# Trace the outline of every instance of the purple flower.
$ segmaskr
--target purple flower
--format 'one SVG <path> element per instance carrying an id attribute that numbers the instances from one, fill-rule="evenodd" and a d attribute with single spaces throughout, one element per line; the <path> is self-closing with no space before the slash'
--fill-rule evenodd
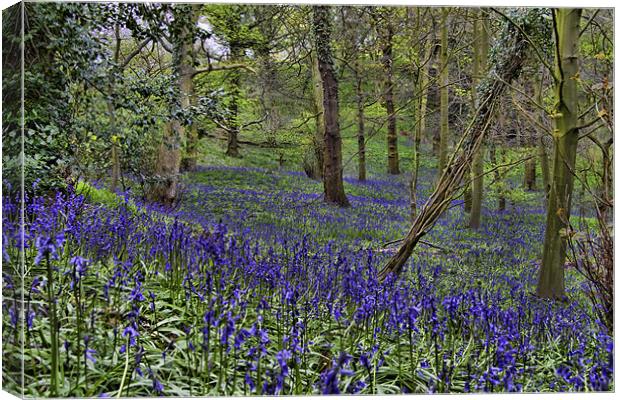
<path id="1" fill-rule="evenodd" d="M 159 395 L 163 394 L 164 388 L 160 381 L 156 380 L 158 379 L 153 378 L 153 390 Z"/>
<path id="2" fill-rule="evenodd" d="M 87 360 L 89 360 L 94 363 L 96 363 L 97 360 L 93 356 L 97 353 L 94 349 L 86 348 L 84 352 L 84 354 Z"/>

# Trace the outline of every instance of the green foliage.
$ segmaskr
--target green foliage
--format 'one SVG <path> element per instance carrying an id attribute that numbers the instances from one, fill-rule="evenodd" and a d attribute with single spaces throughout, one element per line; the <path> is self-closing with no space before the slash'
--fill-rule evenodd
<path id="1" fill-rule="evenodd" d="M 98 188 L 88 182 L 82 181 L 78 181 L 75 187 L 76 194 L 83 195 L 89 199 L 91 203 L 104 205 L 104 206 L 112 208 L 121 207 L 126 207 L 133 214 L 138 214 L 138 208 L 132 200 L 128 200 L 104 188 Z"/>
<path id="2" fill-rule="evenodd" d="M 63 180 L 70 175 L 75 159 L 75 147 L 70 144 L 75 137 L 75 114 L 72 110 L 80 96 L 79 92 L 71 90 L 73 85 L 81 83 L 88 79 L 95 79 L 95 68 L 102 58 L 102 43 L 91 33 L 95 26 L 91 18 L 93 5 L 72 3 L 25 3 L 25 17 L 28 23 L 24 38 L 24 144 L 24 178 L 28 189 L 36 179 L 42 179 L 38 186 L 42 189 L 64 186 Z M 19 86 L 19 54 L 14 46 L 3 47 L 3 65 L 9 67 L 3 75 L 3 85 L 13 93 L 9 101 L 5 103 L 3 137 L 3 162 L 6 170 L 5 175 L 16 184 L 21 165 L 17 157 L 21 149 L 20 131 L 21 103 L 14 89 Z M 14 7 L 2 13 L 6 25 L 3 30 L 5 44 L 14 43 L 20 40 L 19 21 L 19 7 Z"/>

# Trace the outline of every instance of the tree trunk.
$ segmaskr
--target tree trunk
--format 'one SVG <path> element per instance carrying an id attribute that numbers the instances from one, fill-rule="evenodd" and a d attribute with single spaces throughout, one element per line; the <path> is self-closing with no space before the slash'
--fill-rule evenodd
<path id="1" fill-rule="evenodd" d="M 386 26 L 384 27 L 385 31 L 383 33 L 382 62 L 385 74 L 384 102 L 387 114 L 387 135 L 388 163 L 387 170 L 389 174 L 399 174 L 399 162 L 398 147 L 397 126 L 393 94 L 393 57 L 392 52 L 393 28 L 391 23 L 387 18 L 382 21 Z"/>
<path id="2" fill-rule="evenodd" d="M 498 195 L 498 211 L 506 211 L 506 199 L 505 195 L 506 191 L 506 186 L 503 181 L 502 184 L 499 186 Z M 506 151 L 504 146 L 500 146 L 500 160 L 499 162 L 501 166 L 505 163 L 505 159 Z M 502 182 L 505 178 L 505 172 L 503 167 L 496 169 L 499 178 Z"/>
<path id="3" fill-rule="evenodd" d="M 555 85 L 556 105 L 554 137 L 553 174 L 549 195 L 543 256 L 537 291 L 538 296 L 545 298 L 562 299 L 564 295 L 564 266 L 566 254 L 566 236 L 561 233 L 561 229 L 569 227 L 577 145 L 579 132 L 577 125 L 579 113 L 578 106 L 577 79 L 578 73 L 578 45 L 580 29 L 581 9 L 571 9 L 564 8 L 554 10 L 554 28 L 556 39 L 556 56 Z"/>
<path id="4" fill-rule="evenodd" d="M 549 162 L 547 154 L 546 147 L 544 141 L 544 136 L 540 136 L 538 143 L 538 153 L 540 161 L 542 173 L 543 184 L 543 188 L 545 199 L 547 199 L 550 187 L 550 177 Z"/>
<path id="5" fill-rule="evenodd" d="M 188 77 L 191 82 L 191 74 L 187 74 L 191 67 L 191 63 L 187 62 L 187 57 L 189 53 L 186 36 L 188 35 L 186 26 L 177 26 L 175 30 L 178 36 L 173 41 L 173 57 L 175 61 L 175 75 L 177 79 L 175 91 L 176 98 L 180 101 L 171 100 L 169 105 L 170 111 L 169 120 L 165 123 L 162 141 L 159 148 L 158 159 L 156 170 L 157 179 L 151 191 L 150 196 L 152 200 L 161 202 L 166 205 L 172 205 L 177 199 L 183 145 L 186 139 L 185 128 L 181 121 L 173 116 L 189 106 L 190 97 L 188 93 Z M 179 25 L 183 23 L 182 15 L 186 12 L 181 5 L 175 5 L 174 13 L 179 16 L 176 20 Z"/>
<path id="6" fill-rule="evenodd" d="M 275 62 L 271 52 L 273 46 L 272 44 L 277 33 L 277 29 L 269 23 L 260 23 L 259 28 L 262 38 L 261 44 L 257 47 L 257 53 L 261 68 L 260 78 L 261 88 L 260 102 L 264 113 L 266 117 L 266 124 L 267 142 L 273 146 L 277 146 L 277 134 L 281 124 L 281 119 L 277 103 L 278 76 Z M 272 8 L 264 7 L 256 7 L 257 19 L 262 19 L 268 21 L 274 18 L 274 12 Z"/>
<path id="7" fill-rule="evenodd" d="M 195 104 L 195 100 L 194 85 L 192 77 L 193 71 L 193 64 L 190 45 L 186 44 L 181 46 L 180 72 L 179 76 L 180 94 L 180 104 L 183 110 L 187 110 Z M 193 122 L 185 126 L 185 131 L 187 135 L 185 158 L 184 156 L 181 162 L 181 168 L 185 171 L 195 171 L 197 166 L 198 152 L 198 133 L 195 125 Z"/>
<path id="8" fill-rule="evenodd" d="M 110 187 L 110 191 L 114 192 L 117 187 L 121 172 L 120 163 L 120 159 L 118 141 L 118 129 L 116 121 L 116 112 L 112 98 L 114 90 L 113 87 L 113 83 L 111 83 L 109 89 L 109 93 L 107 101 L 108 120 L 109 124 L 111 145 L 111 155 L 112 169 Z"/>
<path id="9" fill-rule="evenodd" d="M 177 57 L 180 90 L 179 95 L 179 99 L 182 109 L 187 110 L 196 104 L 194 83 L 193 80 L 195 55 L 193 49 L 193 41 L 194 37 L 192 31 L 184 26 L 179 36 L 179 49 Z M 195 171 L 197 166 L 198 152 L 198 132 L 192 118 L 192 122 L 184 127 L 186 135 L 185 151 L 181 161 L 181 170 L 186 171 Z M 198 5 L 187 5 L 188 21 L 193 25 L 197 24 L 198 12 Z"/>
<path id="10" fill-rule="evenodd" d="M 331 28 L 329 12 L 329 8 L 325 6 L 313 6 L 315 43 L 316 47 L 318 64 L 323 90 L 323 105 L 324 109 L 323 120 L 325 125 L 324 148 L 324 170 L 323 177 L 325 201 L 342 206 L 350 206 L 344 191 L 342 165 L 342 142 L 339 129 L 338 83 L 334 72 L 331 45 Z"/>
<path id="11" fill-rule="evenodd" d="M 478 96 L 477 86 L 482 75 L 486 73 L 488 49 L 489 48 L 488 19 L 486 15 L 480 12 L 482 19 L 481 25 L 475 22 L 474 27 L 475 36 L 474 61 L 474 80 L 472 84 L 474 101 L 474 109 L 478 107 L 480 100 Z M 469 224 L 469 228 L 478 229 L 480 225 L 482 203 L 484 186 L 484 143 L 474 155 L 472 166 L 471 196 L 472 200 Z"/>
<path id="12" fill-rule="evenodd" d="M 228 123 L 228 137 L 226 155 L 233 157 L 240 157 L 239 148 L 238 137 L 240 129 L 239 122 L 239 116 L 238 103 L 241 87 L 241 74 L 238 68 L 230 71 L 231 77 L 230 100 L 229 107 L 230 115 Z M 230 45 L 231 62 L 237 62 L 242 58 L 243 50 L 238 43 L 232 42 Z"/>
<path id="13" fill-rule="evenodd" d="M 118 143 L 119 133 L 116 118 L 116 111 L 114 102 L 114 98 L 116 87 L 115 81 L 116 81 L 115 75 L 120 61 L 120 48 L 121 44 L 120 27 L 117 22 L 114 29 L 115 37 L 114 62 L 114 66 L 110 73 L 109 80 L 107 104 L 107 109 L 108 113 L 111 145 L 111 159 L 112 165 L 110 189 L 113 193 L 115 191 L 119 181 L 121 172 L 119 148 Z"/>
<path id="14" fill-rule="evenodd" d="M 524 185 L 526 190 L 531 191 L 536 190 L 536 158 L 532 158 L 527 160 L 524 164 Z M 528 147 L 528 153 L 531 153 L 535 151 L 535 147 Z"/>
<path id="15" fill-rule="evenodd" d="M 416 102 L 417 120 L 413 142 L 412 150 L 413 168 L 410 184 L 410 213 L 412 222 L 417 214 L 417 191 L 420 161 L 420 156 L 419 151 L 422 137 L 426 132 L 426 113 L 428 101 L 428 91 L 430 67 L 432 63 L 434 43 L 434 37 L 430 37 L 425 43 L 424 60 L 423 58 L 424 65 L 418 67 L 417 89 L 415 94 L 419 100 Z M 419 28 L 421 19 L 419 7 L 417 10 L 417 19 Z"/>
<path id="16" fill-rule="evenodd" d="M 151 199 L 162 203 L 169 206 L 173 204 L 177 198 L 178 194 L 178 177 L 180 169 L 181 151 L 180 138 L 184 134 L 182 125 L 176 120 L 172 120 L 165 123 L 162 142 L 159 148 L 158 161 L 156 170 L 158 181 L 156 182 L 151 194 Z"/>
<path id="17" fill-rule="evenodd" d="M 488 77 L 484 79 L 479 87 L 481 103 L 470 124 L 463 134 L 451 158 L 451 162 L 441 175 L 433 192 L 415 219 L 396 254 L 390 258 L 384 267 L 378 274 L 378 280 L 384 280 L 389 274 L 399 274 L 421 238 L 430 231 L 442 214 L 450 205 L 454 197 L 458 192 L 467 167 L 480 147 L 495 111 L 497 101 L 505 91 L 506 83 L 510 84 L 515 79 L 519 77 L 530 49 L 526 35 L 539 31 L 545 22 L 538 9 L 527 9 L 518 11 L 517 20 L 521 24 L 519 28 L 506 21 L 496 46 L 494 68 L 496 76 Z"/>
<path id="18" fill-rule="evenodd" d="M 356 58 L 354 69 L 355 67 L 355 85 L 356 93 L 357 113 L 358 131 L 357 135 L 358 143 L 358 181 L 366 181 L 365 137 L 364 114 L 364 104 L 363 83 L 358 69 L 359 65 L 358 61 Z"/>
<path id="19" fill-rule="evenodd" d="M 544 138 L 547 132 L 541 132 L 537 142 L 538 156 L 540 160 L 542 180 L 543 180 L 543 190 L 545 197 L 545 205 L 548 196 L 550 185 L 550 174 L 549 163 Z M 543 85 L 542 72 L 535 85 L 535 98 L 539 105 L 543 103 L 543 98 L 542 93 Z M 540 110 L 536 114 L 539 121 L 542 121 L 544 117 L 544 111 Z"/>
<path id="20" fill-rule="evenodd" d="M 449 129 L 448 118 L 448 81 L 449 77 L 448 62 L 448 26 L 449 8 L 442 8 L 441 33 L 440 72 L 440 126 L 439 149 L 439 175 L 441 175 L 447 164 L 448 140 Z"/>
<path id="21" fill-rule="evenodd" d="M 316 54 L 316 50 L 312 50 L 310 58 L 311 62 L 311 70 L 313 89 L 313 102 L 315 117 L 315 131 L 312 140 L 312 147 L 313 155 L 310 162 L 310 174 L 312 179 L 320 180 L 323 178 L 324 158 L 325 118 L 323 85 L 318 65 L 318 59 Z"/>

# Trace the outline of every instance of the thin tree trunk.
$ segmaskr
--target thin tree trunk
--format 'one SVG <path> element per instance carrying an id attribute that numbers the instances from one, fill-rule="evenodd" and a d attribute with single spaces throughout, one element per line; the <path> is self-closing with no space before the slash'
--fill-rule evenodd
<path id="1" fill-rule="evenodd" d="M 483 140 L 494 114 L 497 101 L 505 91 L 506 83 L 510 84 L 515 79 L 519 77 L 530 49 L 528 40 L 524 34 L 529 35 L 540 30 L 544 21 L 538 9 L 526 9 L 518 12 L 526 15 L 520 15 L 518 21 L 522 21 L 519 28 L 515 27 L 512 23 L 506 22 L 496 45 L 494 68 L 496 76 L 485 78 L 480 87 L 481 104 L 457 146 L 448 166 L 441 175 L 433 192 L 415 219 L 396 254 L 391 257 L 383 268 L 378 274 L 378 279 L 383 280 L 390 274 L 399 274 L 421 238 L 429 232 L 446 209 L 450 206 L 451 202 L 460 189 L 467 165 L 471 163 Z"/>
<path id="2" fill-rule="evenodd" d="M 546 132 L 541 132 L 540 136 L 537 141 L 538 157 L 540 160 L 542 180 L 543 180 L 543 190 L 545 197 L 545 205 L 547 200 L 550 186 L 550 174 L 549 161 L 545 144 L 544 139 Z M 535 98 L 538 104 L 542 104 L 543 98 L 542 94 L 543 90 L 543 82 L 542 73 L 541 73 L 535 84 Z M 544 115 L 544 111 L 540 110 L 536 114 L 539 121 L 543 121 Z"/>
<path id="3" fill-rule="evenodd" d="M 385 80 L 384 99 L 387 116 L 387 136 L 388 158 L 388 167 L 387 169 L 389 174 L 399 174 L 399 159 L 398 148 L 397 125 L 394 102 L 393 89 L 393 57 L 392 53 L 393 43 L 393 28 L 390 20 L 384 20 L 385 25 L 385 31 L 383 35 L 382 62 L 385 74 Z"/>
<path id="4" fill-rule="evenodd" d="M 536 190 L 536 158 L 531 158 L 524 163 L 525 172 L 524 173 L 524 180 L 525 190 L 532 191 Z M 535 151 L 535 148 L 531 146 L 527 148 L 529 153 Z"/>
<path id="5" fill-rule="evenodd" d="M 538 296 L 545 298 L 562 299 L 564 295 L 564 266 L 566 255 L 566 236 L 561 233 L 561 229 L 569 227 L 577 145 L 579 132 L 577 126 L 579 112 L 578 106 L 577 80 L 573 78 L 578 76 L 578 47 L 582 9 L 573 9 L 561 8 L 554 11 L 554 28 L 556 39 L 556 57 L 555 86 L 557 109 L 555 116 L 553 174 L 549 195 L 543 255 L 537 290 Z"/>
<path id="6" fill-rule="evenodd" d="M 262 67 L 260 76 L 261 80 L 261 91 L 260 102 L 266 117 L 267 142 L 271 145 L 277 146 L 277 134 L 281 123 L 279 110 L 277 104 L 277 90 L 278 86 L 276 65 L 271 54 L 272 45 L 276 32 L 272 24 L 266 23 L 260 23 L 259 28 L 263 40 L 257 48 L 257 52 L 258 58 Z M 262 19 L 269 20 L 274 17 L 273 12 L 270 8 L 260 7 L 256 7 L 257 19 Z"/>
<path id="7" fill-rule="evenodd" d="M 120 158 L 118 142 L 119 133 L 116 118 L 116 112 L 113 98 L 115 93 L 115 72 L 113 69 L 110 74 L 109 80 L 107 106 L 110 131 L 112 168 L 110 189 L 113 193 L 116 189 L 121 173 Z M 121 43 L 120 28 L 119 24 L 115 24 L 115 34 L 114 69 L 118 67 L 120 59 L 120 50 Z"/>
<path id="8" fill-rule="evenodd" d="M 323 118 L 325 126 L 324 146 L 325 150 L 324 157 L 323 181 L 324 185 L 325 201 L 342 206 L 350 206 L 344 191 L 342 164 L 342 142 L 339 129 L 338 83 L 334 71 L 330 41 L 331 39 L 330 8 L 325 6 L 313 6 L 314 22 L 314 28 L 318 65 L 323 89 L 324 109 Z"/>
<path id="9" fill-rule="evenodd" d="M 230 72 L 231 76 L 230 100 L 229 107 L 230 115 L 228 123 L 228 137 L 226 155 L 233 157 L 240 157 L 239 148 L 238 137 L 240 129 L 239 122 L 239 107 L 238 103 L 241 87 L 241 74 L 239 70 L 235 69 Z M 242 58 L 243 50 L 238 43 L 230 43 L 231 58 L 232 62 L 237 62 Z"/>
<path id="10" fill-rule="evenodd" d="M 480 100 L 478 97 L 477 87 L 482 75 L 486 73 L 489 43 L 488 26 L 488 18 L 484 13 L 480 13 L 482 20 L 480 24 L 474 23 L 475 40 L 474 59 L 474 76 L 475 78 L 473 83 L 474 109 L 478 107 Z M 472 191 L 471 195 L 472 199 L 469 227 L 473 229 L 478 229 L 480 225 L 482 203 L 484 187 L 484 142 L 480 148 L 474 155 L 472 166 L 472 180 L 471 187 Z"/>
<path id="11" fill-rule="evenodd" d="M 448 26 L 449 8 L 442 8 L 441 33 L 440 72 L 440 127 L 439 150 L 439 175 L 441 175 L 447 165 L 448 143 L 449 126 L 448 119 L 448 100 L 448 81 L 449 77 L 448 62 Z"/>
<path id="12" fill-rule="evenodd" d="M 107 101 L 108 119 L 110 132 L 111 132 L 110 138 L 112 145 L 111 149 L 112 169 L 110 189 L 113 193 L 116 190 L 120 176 L 121 171 L 120 164 L 120 159 L 118 141 L 118 135 L 116 119 L 116 112 L 112 98 L 114 90 L 113 87 L 113 83 L 110 84 L 109 95 Z"/>
<path id="13" fill-rule="evenodd" d="M 358 143 L 358 181 L 366 181 L 365 137 L 364 114 L 364 104 L 363 83 L 358 69 L 359 65 L 358 61 L 356 58 L 355 67 L 355 85 L 356 93 L 357 113 L 358 131 L 357 135 Z"/>
<path id="14" fill-rule="evenodd" d="M 418 79 L 418 89 L 416 94 L 419 98 L 419 102 L 416 106 L 417 114 L 417 123 L 415 129 L 415 134 L 412 149 L 413 166 L 412 177 L 410 183 L 410 214 L 412 222 L 417 214 L 417 191 L 420 161 L 420 156 L 419 151 L 422 137 L 426 134 L 426 113 L 428 101 L 428 91 L 430 67 L 432 63 L 433 51 L 435 44 L 433 36 L 426 41 L 423 62 L 425 62 L 424 66 L 419 68 Z M 418 7 L 417 12 L 418 27 L 421 19 L 420 10 Z"/>
<path id="15" fill-rule="evenodd" d="M 540 161 L 542 173 L 543 185 L 543 189 L 545 197 L 545 201 L 547 199 L 550 187 L 550 177 L 549 162 L 546 147 L 544 141 L 544 136 L 541 136 L 538 141 L 538 153 Z"/>

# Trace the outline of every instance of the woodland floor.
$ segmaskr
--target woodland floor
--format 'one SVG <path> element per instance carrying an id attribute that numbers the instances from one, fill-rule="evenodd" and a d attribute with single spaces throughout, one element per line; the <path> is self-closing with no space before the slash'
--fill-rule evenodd
<path id="1" fill-rule="evenodd" d="M 544 211 L 540 192 L 523 192 L 508 202 L 507 211 L 495 211 L 496 196 L 490 192 L 485 199 L 481 230 L 469 231 L 462 201 L 456 201 L 425 239 L 444 250 L 419 245 L 400 280 L 379 284 L 374 275 L 395 247 L 382 245 L 403 236 L 409 224 L 408 173 L 392 177 L 378 171 L 382 162 L 369 149 L 370 180 L 358 183 L 352 166 L 346 168 L 345 189 L 352 206 L 344 209 L 321 203 L 322 184 L 293 169 L 294 158 L 279 168 L 276 156 L 269 156 L 266 150 L 247 149 L 243 159 L 205 158 L 197 172 L 186 174 L 180 209 L 163 213 L 154 208 L 121 201 L 114 207 L 77 196 L 58 197 L 54 206 L 31 198 L 32 220 L 27 237 L 26 261 L 32 265 L 25 287 L 31 287 L 26 336 L 26 392 L 31 395 L 51 394 L 50 317 L 46 269 L 56 275 L 54 290 L 59 321 L 59 396 L 131 395 L 155 395 L 359 393 L 611 390 L 613 375 L 613 341 L 594 317 L 577 272 L 567 268 L 567 303 L 543 302 L 530 294 L 534 291 L 544 235 Z M 5 301 L 4 344 L 17 347 L 15 308 Z M 428 196 L 435 174 L 430 158 L 422 167 L 418 197 L 422 201 Z M 9 217 L 5 217 L 5 261 L 16 259 L 16 242 Z M 6 357 L 3 371 L 7 388 L 15 384 L 12 357 Z M 11 293 L 16 278 L 4 273 L 4 293 Z M 518 172 L 507 178 L 518 188 Z M 11 215 L 11 204 L 5 200 L 5 215 Z M 215 142 L 203 142 L 205 148 L 218 148 Z M 66 218 L 57 218 L 61 208 Z M 63 232 L 62 238 L 49 232 Z"/>

